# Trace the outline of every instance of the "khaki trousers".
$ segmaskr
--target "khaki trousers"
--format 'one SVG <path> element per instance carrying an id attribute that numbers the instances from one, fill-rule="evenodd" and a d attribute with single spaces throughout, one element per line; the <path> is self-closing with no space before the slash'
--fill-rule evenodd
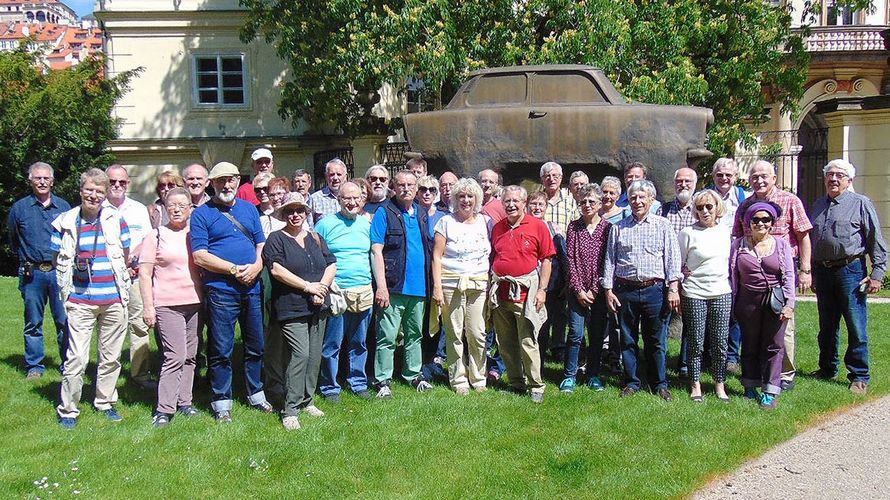
<path id="1" fill-rule="evenodd" d="M 93 404 L 98 411 L 110 409 L 117 400 L 116 385 L 121 368 L 120 358 L 127 325 L 127 315 L 121 303 L 104 306 L 96 306 L 66 302 L 65 306 L 68 317 L 69 335 L 66 361 L 64 367 L 60 395 L 61 403 L 57 408 L 59 416 L 65 418 L 76 418 L 79 414 L 78 404 L 82 396 L 83 376 L 89 360 L 93 329 L 98 325 L 98 353 L 95 398 Z"/>
<path id="2" fill-rule="evenodd" d="M 523 304 L 505 301 L 501 301 L 498 307 L 492 311 L 493 321 L 499 347 L 499 351 L 504 361 L 511 386 L 519 390 L 528 390 L 532 392 L 543 392 L 545 387 L 541 373 L 541 360 L 537 340 L 537 334 L 534 330 L 532 323 L 523 316 Z"/>
<path id="3" fill-rule="evenodd" d="M 151 360 L 149 328 L 143 320 L 143 302 L 139 286 L 139 279 L 132 281 L 129 293 L 128 309 L 130 357 L 130 372 L 131 378 L 137 381 L 144 381 L 150 379 L 150 370 Z"/>
<path id="4" fill-rule="evenodd" d="M 486 299 L 486 291 L 469 289 L 461 291 L 453 287 L 443 287 L 444 303 L 442 310 L 442 315 L 446 337 L 446 347 L 448 359 L 448 371 L 451 388 L 467 388 L 471 385 L 476 388 L 486 387 L 486 358 L 485 353 L 486 335 L 483 310 Z M 464 353 L 466 344 L 466 356 Z"/>
<path id="5" fill-rule="evenodd" d="M 784 354 L 783 358 L 781 379 L 784 381 L 791 381 L 795 378 L 796 368 L 794 363 L 795 357 L 795 342 L 796 326 L 795 315 L 792 316 L 787 323 L 784 338 Z"/>

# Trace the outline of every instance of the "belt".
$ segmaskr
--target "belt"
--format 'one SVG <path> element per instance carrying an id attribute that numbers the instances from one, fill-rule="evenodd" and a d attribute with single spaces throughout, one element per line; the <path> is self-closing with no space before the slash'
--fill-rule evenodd
<path id="1" fill-rule="evenodd" d="M 619 277 L 615 277 L 615 283 L 623 287 L 634 289 L 640 289 L 649 287 L 654 285 L 659 284 L 664 282 L 664 280 L 659 278 L 654 278 L 642 281 L 631 280 Z"/>
<path id="2" fill-rule="evenodd" d="M 53 262 L 49 261 L 43 261 L 45 262 L 35 263 L 31 263 L 33 267 L 35 267 L 39 270 L 43 272 L 48 272 L 53 270 L 54 266 Z"/>
<path id="3" fill-rule="evenodd" d="M 824 267 L 829 268 L 833 268 L 845 266 L 849 264 L 862 258 L 864 254 L 859 254 L 861 255 L 857 255 L 835 260 L 831 260 L 819 261 L 818 264 Z"/>

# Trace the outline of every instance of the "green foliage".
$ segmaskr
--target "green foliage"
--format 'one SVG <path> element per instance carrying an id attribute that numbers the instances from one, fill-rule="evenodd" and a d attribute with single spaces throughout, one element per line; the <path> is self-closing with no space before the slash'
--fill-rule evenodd
<path id="1" fill-rule="evenodd" d="M 307 119 L 314 128 L 332 124 L 345 132 L 355 132 L 360 111 L 353 98 L 355 89 L 378 88 L 384 81 L 402 88 L 409 77 L 418 77 L 447 99 L 468 72 L 478 68 L 513 64 L 566 63 L 589 64 L 602 68 L 627 99 L 650 103 L 703 105 L 714 109 L 716 121 L 710 135 L 710 147 L 716 154 L 728 154 L 745 132 L 743 121 L 759 121 L 769 97 L 791 111 L 801 94 L 808 60 L 800 37 L 791 32 L 791 11 L 760 0 L 633 0 L 529 0 L 521 2 L 510 0 L 372 0 L 326 0 L 309 3 L 295 0 L 241 0 L 251 10 L 241 36 L 245 42 L 260 37 L 275 45 L 280 56 L 290 63 L 293 75 L 284 86 L 281 107 L 283 117 Z"/>
<path id="2" fill-rule="evenodd" d="M 55 171 L 55 191 L 70 201 L 77 200 L 77 188 L 79 173 L 91 167 L 108 165 L 114 158 L 105 151 L 106 142 L 117 136 L 117 121 L 110 116 L 113 105 L 127 89 L 128 82 L 137 72 L 127 72 L 105 79 L 104 68 L 105 59 L 100 56 L 91 57 L 69 69 L 58 71 L 46 71 L 40 61 L 40 54 L 27 52 L 24 45 L 20 49 L 10 52 L 0 52 L 0 167 L 5 173 L 0 179 L 0 207 L 3 207 L 0 225 L 5 236 L 6 214 L 13 201 L 31 192 L 27 180 L 27 167 L 37 161 L 43 161 L 53 166 Z M 9 251 L 4 245 L 3 252 Z"/>

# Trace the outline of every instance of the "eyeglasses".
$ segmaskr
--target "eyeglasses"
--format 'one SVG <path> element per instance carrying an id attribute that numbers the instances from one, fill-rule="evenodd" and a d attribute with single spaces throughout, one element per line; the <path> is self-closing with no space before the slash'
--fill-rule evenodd
<path id="1" fill-rule="evenodd" d="M 578 202 L 578 205 L 582 206 L 589 205 L 595 205 L 599 203 L 599 201 L 586 199 L 583 199 Z"/>
<path id="2" fill-rule="evenodd" d="M 438 193 L 438 188 L 434 187 L 418 186 L 418 192 L 421 193 L 425 193 L 429 192 L 430 194 L 434 194 L 434 195 Z"/>
<path id="3" fill-rule="evenodd" d="M 716 173 L 715 172 L 714 177 L 719 178 L 731 178 L 735 176 L 735 174 L 729 173 Z"/>
<path id="4" fill-rule="evenodd" d="M 751 225 L 755 225 L 759 224 L 768 225 L 773 223 L 773 218 L 771 217 L 753 217 L 751 220 Z"/>
<path id="5" fill-rule="evenodd" d="M 165 206 L 168 211 L 172 211 L 175 209 L 182 210 L 186 210 L 186 209 L 191 207 L 191 204 L 167 204 L 169 205 L 165 205 Z"/>
<path id="6" fill-rule="evenodd" d="M 370 182 L 379 182 L 384 183 L 388 181 L 388 177 L 374 176 L 370 176 L 366 179 Z"/>
<path id="7" fill-rule="evenodd" d="M 306 214 L 306 210 L 301 208 L 296 208 L 298 209 L 287 209 L 283 211 L 283 215 L 286 217 L 297 216 L 297 215 L 301 216 L 305 216 Z"/>
<path id="8" fill-rule="evenodd" d="M 828 178 L 832 178 L 840 180 L 850 177 L 846 174 L 847 173 L 841 172 L 831 171 L 833 172 L 829 172 L 825 173 L 825 177 Z"/>
<path id="9" fill-rule="evenodd" d="M 714 205 L 710 203 L 704 203 L 706 204 L 697 205 L 696 208 L 698 211 L 702 211 L 706 209 L 707 211 L 711 211 L 714 209 Z"/>
<path id="10" fill-rule="evenodd" d="M 164 189 L 162 188 L 171 189 L 177 187 L 176 183 L 171 182 L 167 182 L 169 183 L 160 183 L 157 185 L 158 189 Z"/>
<path id="11" fill-rule="evenodd" d="M 118 185 L 125 186 L 129 184 L 129 180 L 124 180 L 110 179 L 109 182 L 112 185 Z"/>

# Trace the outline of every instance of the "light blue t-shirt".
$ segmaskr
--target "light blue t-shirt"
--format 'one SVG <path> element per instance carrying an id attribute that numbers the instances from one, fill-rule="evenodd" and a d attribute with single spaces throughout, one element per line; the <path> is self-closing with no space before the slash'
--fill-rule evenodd
<path id="1" fill-rule="evenodd" d="M 407 260 L 405 267 L 405 281 L 401 294 L 420 297 L 426 297 L 426 268 L 425 255 L 422 242 L 422 236 L 418 220 L 419 208 L 415 202 L 413 213 L 409 215 L 405 210 L 401 210 L 406 229 L 407 250 L 406 254 Z M 384 206 L 378 209 L 371 224 L 371 244 L 384 244 L 387 227 L 387 217 L 384 211 L 388 209 Z"/>
<path id="2" fill-rule="evenodd" d="M 315 227 L 316 232 L 326 241 L 329 249 L 337 259 L 335 282 L 340 288 L 350 288 L 369 285 L 371 281 L 370 263 L 369 256 L 371 242 L 370 237 L 371 222 L 365 217 L 360 215 L 353 219 L 349 219 L 339 212 L 332 216 L 328 216 L 322 219 Z"/>

